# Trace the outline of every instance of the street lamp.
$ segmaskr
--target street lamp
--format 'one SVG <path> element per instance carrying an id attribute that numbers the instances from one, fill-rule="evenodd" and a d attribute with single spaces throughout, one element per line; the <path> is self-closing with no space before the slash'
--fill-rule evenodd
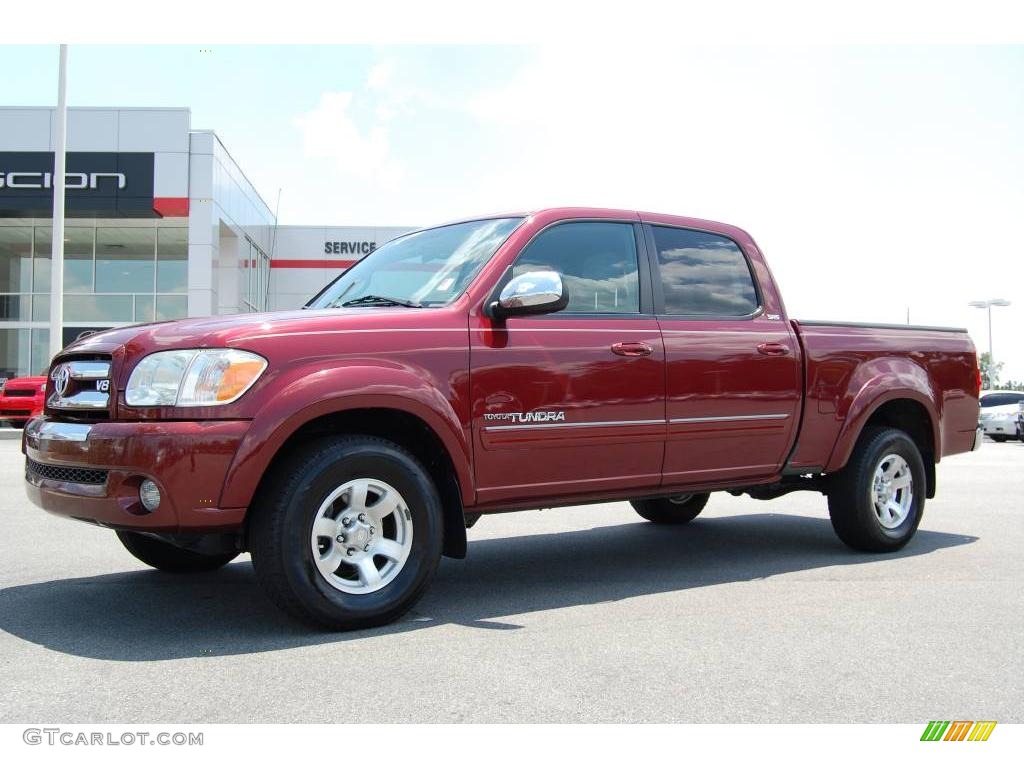
<path id="1" fill-rule="evenodd" d="M 1009 306 L 1011 302 L 1003 299 L 989 299 L 987 300 L 977 300 L 969 302 L 969 306 L 982 309 L 987 309 L 988 315 L 989 352 L 991 364 L 995 362 L 993 353 L 992 336 L 992 320 L 991 309 L 993 306 L 1002 307 Z"/>

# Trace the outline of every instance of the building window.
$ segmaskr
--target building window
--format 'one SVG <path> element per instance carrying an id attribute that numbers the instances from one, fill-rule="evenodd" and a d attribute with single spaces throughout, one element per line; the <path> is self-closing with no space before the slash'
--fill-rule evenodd
<path id="1" fill-rule="evenodd" d="M 70 226 L 65 229 L 64 242 L 64 292 L 93 292 L 95 227 Z M 39 293 L 48 293 L 51 289 L 52 232 L 50 227 L 36 227 L 33 263 L 33 291 Z"/>
<path id="2" fill-rule="evenodd" d="M 243 247 L 242 271 L 241 280 L 242 304 L 246 311 L 266 311 L 268 304 L 270 269 L 270 261 L 268 255 L 246 237 Z"/>
<path id="3" fill-rule="evenodd" d="M 0 378 L 12 378 L 27 374 L 31 371 L 30 346 L 30 331 L 26 329 L 0 329 Z"/>
<path id="4" fill-rule="evenodd" d="M 95 289 L 97 293 L 121 292 L 154 292 L 156 245 L 156 232 L 155 228 L 98 227 L 96 231 L 96 270 Z"/>
<path id="5" fill-rule="evenodd" d="M 187 293 L 187 263 L 188 255 L 187 228 L 181 227 L 161 228 L 157 230 L 157 293 Z"/>
<path id="6" fill-rule="evenodd" d="M 156 320 L 161 321 L 166 320 L 179 319 L 187 316 L 187 296 L 183 295 L 161 295 L 156 295 Z"/>

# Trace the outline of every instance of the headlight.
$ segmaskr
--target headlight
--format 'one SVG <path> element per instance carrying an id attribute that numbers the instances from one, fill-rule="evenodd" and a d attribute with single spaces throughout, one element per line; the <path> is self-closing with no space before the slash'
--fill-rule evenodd
<path id="1" fill-rule="evenodd" d="M 136 366 L 129 379 L 126 392 L 126 401 L 129 406 L 166 406 L 193 407 L 226 404 L 235 401 L 247 391 L 267 367 L 267 361 L 259 355 L 235 349 L 198 349 L 159 352 L 147 356 Z"/>

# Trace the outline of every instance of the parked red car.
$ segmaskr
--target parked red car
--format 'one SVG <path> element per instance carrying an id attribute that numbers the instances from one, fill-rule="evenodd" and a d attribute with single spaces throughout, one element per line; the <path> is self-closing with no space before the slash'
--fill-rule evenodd
<path id="1" fill-rule="evenodd" d="M 916 532 L 942 457 L 976 448 L 980 376 L 973 344 L 964 330 L 790 320 L 763 256 L 747 232 L 730 225 L 675 216 L 602 209 L 557 209 L 458 222 L 409 234 L 388 243 L 343 273 L 300 311 L 195 319 L 111 330 L 77 341 L 58 355 L 51 373 L 45 416 L 29 422 L 24 438 L 27 494 L 47 511 L 113 528 L 132 555 L 168 572 L 214 569 L 249 550 L 259 579 L 277 605 L 301 619 L 337 628 L 367 627 L 396 619 L 422 595 L 442 556 L 465 557 L 467 529 L 481 514 L 627 499 L 642 517 L 659 524 L 682 524 L 697 516 L 714 490 L 770 499 L 798 489 L 823 492 L 838 537 L 856 549 L 885 553 L 904 546 Z"/>
<path id="2" fill-rule="evenodd" d="M 46 382 L 46 375 L 11 378 L 4 381 L 0 387 L 0 421 L 8 421 L 14 426 L 20 428 L 25 426 L 29 419 L 43 413 L 45 399 L 44 395 Z"/>

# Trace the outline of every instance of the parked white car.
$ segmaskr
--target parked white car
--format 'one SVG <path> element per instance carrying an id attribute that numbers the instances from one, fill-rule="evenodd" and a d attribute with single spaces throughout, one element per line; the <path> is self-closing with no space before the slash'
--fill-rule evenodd
<path id="1" fill-rule="evenodd" d="M 1021 405 L 1024 401 L 1024 391 L 994 390 L 992 391 L 982 391 L 980 399 L 980 422 L 985 434 L 998 442 L 1003 442 L 1010 439 L 1018 439 L 1018 417 Z"/>

